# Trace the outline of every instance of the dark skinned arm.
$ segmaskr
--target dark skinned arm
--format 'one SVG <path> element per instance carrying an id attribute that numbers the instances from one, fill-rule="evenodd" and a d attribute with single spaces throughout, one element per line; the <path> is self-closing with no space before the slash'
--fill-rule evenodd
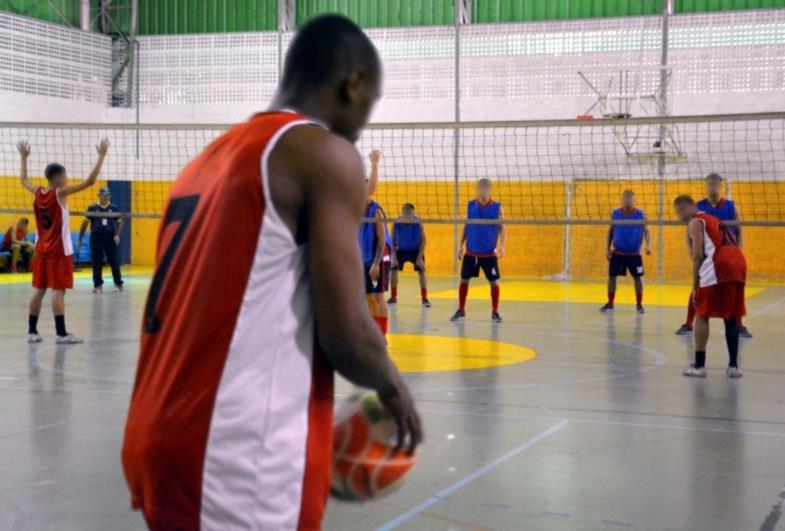
<path id="1" fill-rule="evenodd" d="M 302 125 L 286 133 L 271 156 L 271 186 L 276 206 L 286 219 L 288 209 L 292 214 L 293 234 L 301 234 L 308 245 L 308 267 L 313 290 L 313 301 L 319 344 L 337 372 L 355 385 L 376 390 L 382 402 L 398 427 L 398 450 L 408 438 L 408 451 L 412 452 L 422 439 L 420 421 L 408 389 L 387 352 L 385 339 L 369 314 L 362 282 L 363 271 L 357 236 L 366 199 L 362 164 L 354 146 L 320 128 Z M 333 266 L 337 263 L 343 264 L 339 269 Z"/>

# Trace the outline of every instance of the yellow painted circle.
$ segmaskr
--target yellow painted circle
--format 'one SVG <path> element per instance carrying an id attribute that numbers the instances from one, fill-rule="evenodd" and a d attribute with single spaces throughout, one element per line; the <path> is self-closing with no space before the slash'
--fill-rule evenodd
<path id="1" fill-rule="evenodd" d="M 489 340 L 423 335 L 396 334 L 387 336 L 390 354 L 401 372 L 430 372 L 471 370 L 511 365 L 529 361 L 537 355 L 534 350 L 518 345 Z"/>

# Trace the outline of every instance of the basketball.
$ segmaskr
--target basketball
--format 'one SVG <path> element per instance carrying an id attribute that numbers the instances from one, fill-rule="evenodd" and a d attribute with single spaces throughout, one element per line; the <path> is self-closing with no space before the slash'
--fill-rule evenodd
<path id="1" fill-rule="evenodd" d="M 401 486 L 417 462 L 417 455 L 409 455 L 402 451 L 393 454 L 397 431 L 394 422 L 385 410 L 376 394 L 372 392 L 357 392 L 348 397 L 338 408 L 335 415 L 333 468 L 331 489 L 334 496 L 342 499 L 360 501 L 385 496 Z"/>

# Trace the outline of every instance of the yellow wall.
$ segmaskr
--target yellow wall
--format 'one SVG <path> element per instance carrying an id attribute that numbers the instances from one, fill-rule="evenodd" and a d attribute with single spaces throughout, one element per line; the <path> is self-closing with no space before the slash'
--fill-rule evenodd
<path id="1" fill-rule="evenodd" d="M 563 252 L 566 231 L 564 225 L 508 225 L 507 254 L 500 264 L 504 276 L 539 277 L 561 274 L 563 267 Z M 573 218 L 607 220 L 612 209 L 618 206 L 622 190 L 632 184 L 640 208 L 652 219 L 657 216 L 658 184 L 654 181 L 621 182 L 607 181 L 576 181 L 573 192 Z M 493 196 L 503 204 L 506 217 L 548 220 L 559 220 L 565 217 L 565 185 L 560 183 L 498 183 Z M 376 196 L 390 217 L 397 216 L 404 201 L 414 203 L 421 218 L 455 218 L 453 184 L 449 182 L 421 182 L 382 182 Z M 785 227 L 768 228 L 748 227 L 744 229 L 744 250 L 748 260 L 751 280 L 785 281 Z M 589 226 L 576 225 L 571 227 L 570 266 L 573 277 L 583 279 L 603 279 L 606 275 L 605 245 L 607 225 Z M 785 182 L 735 182 L 732 193 L 744 219 L 785 220 Z M 428 240 L 427 259 L 430 272 L 437 274 L 452 274 L 454 265 L 454 226 L 447 224 L 427 224 L 426 231 Z M 681 226 L 666 226 L 662 232 L 664 239 L 664 279 L 670 281 L 688 281 L 689 265 L 686 260 L 685 231 Z M 154 265 L 155 245 L 159 223 L 158 219 L 135 218 L 132 224 L 132 257 L 134 265 Z M 133 214 L 160 214 L 171 185 L 167 182 L 135 182 L 132 187 Z M 0 208 L 31 209 L 32 197 L 21 188 L 16 178 L 0 178 Z M 697 198 L 703 195 L 703 181 L 668 181 L 665 187 L 666 204 L 664 211 L 666 219 L 674 219 L 670 202 L 678 194 L 689 193 Z M 652 246 L 656 254 L 643 259 L 649 278 L 656 278 L 660 230 L 652 225 Z M 82 210 L 96 198 L 90 190 L 70 198 L 71 210 Z M 464 216 L 467 201 L 473 196 L 473 184 L 462 184 L 459 189 L 459 218 Z M 0 227 L 9 227 L 20 215 L 0 214 Z M 72 219 L 72 230 L 78 230 L 81 219 L 76 217 Z"/>
<path id="2" fill-rule="evenodd" d="M 36 229 L 35 220 L 32 212 L 33 204 L 33 195 L 23 188 L 17 177 L 10 177 L 0 176 L 0 209 L 12 209 L 29 211 L 25 214 L 16 214 L 0 213 L 0 228 L 3 233 L 11 226 L 16 224 L 20 217 L 26 217 L 30 220 L 29 231 L 33 233 Z M 89 205 L 96 202 L 98 189 L 106 186 L 106 181 L 99 180 L 92 188 L 71 196 L 68 199 L 69 210 L 73 212 L 78 211 L 85 211 Z M 78 232 L 83 219 L 83 216 L 71 216 L 70 227 L 73 232 Z M 42 177 L 32 179 L 35 184 L 46 187 L 46 180 Z"/>

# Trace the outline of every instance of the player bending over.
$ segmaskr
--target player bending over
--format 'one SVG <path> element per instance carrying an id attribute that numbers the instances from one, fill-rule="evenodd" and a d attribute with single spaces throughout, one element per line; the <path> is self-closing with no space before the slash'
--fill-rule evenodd
<path id="1" fill-rule="evenodd" d="M 333 368 L 356 385 L 376 390 L 398 426 L 399 445 L 413 451 L 421 439 L 420 422 L 405 384 L 387 353 L 384 338 L 370 317 L 359 280 L 362 273 L 357 233 L 367 200 L 362 163 L 353 145 L 380 93 L 381 65 L 372 43 L 356 24 L 337 14 L 314 18 L 300 28 L 287 53 L 282 79 L 271 111 L 255 115 L 218 138 L 185 167 L 173 185 L 161 225 L 156 269 L 145 308 L 138 369 L 127 421 L 122 460 L 134 507 L 142 510 L 152 530 L 191 529 L 319 530 L 329 491 L 332 454 Z M 232 260 L 204 249 L 232 248 Z"/>
<path id="2" fill-rule="evenodd" d="M 391 242 L 384 219 L 385 215 L 381 206 L 375 201 L 369 197 L 362 217 L 379 219 L 377 222 L 365 222 L 361 224 L 359 232 L 359 243 L 364 269 L 365 289 L 367 304 L 371 315 L 379 327 L 383 335 L 387 335 L 389 314 L 387 305 L 385 301 L 385 294 L 388 288 L 390 273 L 390 264 Z M 372 166 L 376 168 L 376 162 Z"/>
<path id="3" fill-rule="evenodd" d="M 709 318 L 718 317 L 724 320 L 726 342 L 729 354 L 728 376 L 732 378 L 742 377 L 742 372 L 738 365 L 738 351 L 739 337 L 738 320 L 746 313 L 744 294 L 747 267 L 745 259 L 735 240 L 735 234 L 717 218 L 700 211 L 692 198 L 686 194 L 676 198 L 674 206 L 679 219 L 687 224 L 690 250 L 693 266 L 693 303 L 696 309 L 694 337 L 695 351 L 695 362 L 683 373 L 687 377 L 705 377 L 706 347 L 709 335 Z"/>
<path id="4" fill-rule="evenodd" d="M 387 304 L 397 304 L 398 273 L 403 270 L 404 263 L 410 262 L 418 274 L 422 306 L 427 308 L 432 307 L 427 297 L 427 283 L 425 274 L 424 253 L 426 242 L 424 227 L 415 213 L 415 208 L 412 203 L 403 204 L 401 217 L 393 224 L 392 240 L 393 242 L 391 263 L 392 267 L 391 280 L 391 296 Z"/>
<path id="5" fill-rule="evenodd" d="M 9 228 L 4 235 L 0 247 L 0 252 L 7 252 L 11 254 L 11 259 L 9 269 L 10 273 L 17 273 L 17 268 L 20 256 L 24 265 L 29 268 L 34 256 L 34 244 L 27 239 L 29 219 L 25 217 L 21 217 L 18 221 L 16 225 Z"/>
<path id="6" fill-rule="evenodd" d="M 734 201 L 722 197 L 723 178 L 717 173 L 711 173 L 705 178 L 706 197 L 697 202 L 698 209 L 723 221 L 740 221 L 740 215 Z M 692 302 L 692 293 L 688 302 L 686 322 L 676 331 L 676 335 L 686 335 L 693 332 L 693 324 L 695 316 L 695 308 Z M 742 249 L 742 227 L 738 225 L 730 225 L 726 227 L 735 235 L 738 246 Z M 738 325 L 740 337 L 752 338 L 752 335 L 739 319 Z"/>
<path id="7" fill-rule="evenodd" d="M 609 262 L 608 295 L 608 301 L 601 309 L 602 313 L 613 310 L 617 283 L 617 276 L 625 276 L 628 270 L 634 281 L 636 300 L 636 311 L 641 314 L 645 313 L 642 303 L 643 295 L 643 281 L 644 269 L 641 254 L 641 247 L 645 240 L 645 250 L 647 255 L 651 255 L 651 240 L 648 225 L 612 225 L 608 230 L 606 249 L 606 256 Z M 622 203 L 621 207 L 612 211 L 611 220 L 645 220 L 646 216 L 642 210 L 635 208 L 635 196 L 633 190 L 624 190 L 622 197 Z"/>
<path id="8" fill-rule="evenodd" d="M 21 157 L 21 182 L 23 187 L 34 195 L 34 209 L 38 236 L 36 243 L 36 258 L 33 268 L 32 286 L 34 291 L 29 304 L 29 316 L 28 343 L 37 343 L 42 341 L 42 337 L 38 332 L 37 325 L 43 298 L 48 288 L 53 290 L 52 303 L 56 332 L 56 343 L 61 344 L 83 343 L 82 339 L 67 332 L 65 321 L 65 290 L 73 288 L 73 254 L 67 197 L 90 187 L 96 182 L 109 147 L 108 141 L 104 138 L 97 147 L 98 158 L 87 179 L 69 186 L 65 167 L 57 163 L 50 163 L 45 169 L 46 187 L 35 186 L 28 177 L 28 160 L 31 150 L 27 142 L 20 142 L 17 147 Z"/>
<path id="9" fill-rule="evenodd" d="M 465 317 L 465 305 L 471 278 L 478 276 L 481 268 L 490 285 L 492 308 L 492 320 L 497 323 L 503 321 L 498 311 L 500 294 L 500 275 L 498 261 L 504 254 L 506 239 L 506 232 L 503 222 L 503 213 L 501 204 L 491 199 L 492 184 L 489 178 L 481 178 L 477 185 L 477 198 L 468 203 L 467 218 L 471 220 L 498 220 L 498 223 L 488 224 L 466 224 L 463 231 L 458 259 L 462 260 L 461 277 L 459 288 L 459 307 L 450 321 L 456 321 Z"/>

